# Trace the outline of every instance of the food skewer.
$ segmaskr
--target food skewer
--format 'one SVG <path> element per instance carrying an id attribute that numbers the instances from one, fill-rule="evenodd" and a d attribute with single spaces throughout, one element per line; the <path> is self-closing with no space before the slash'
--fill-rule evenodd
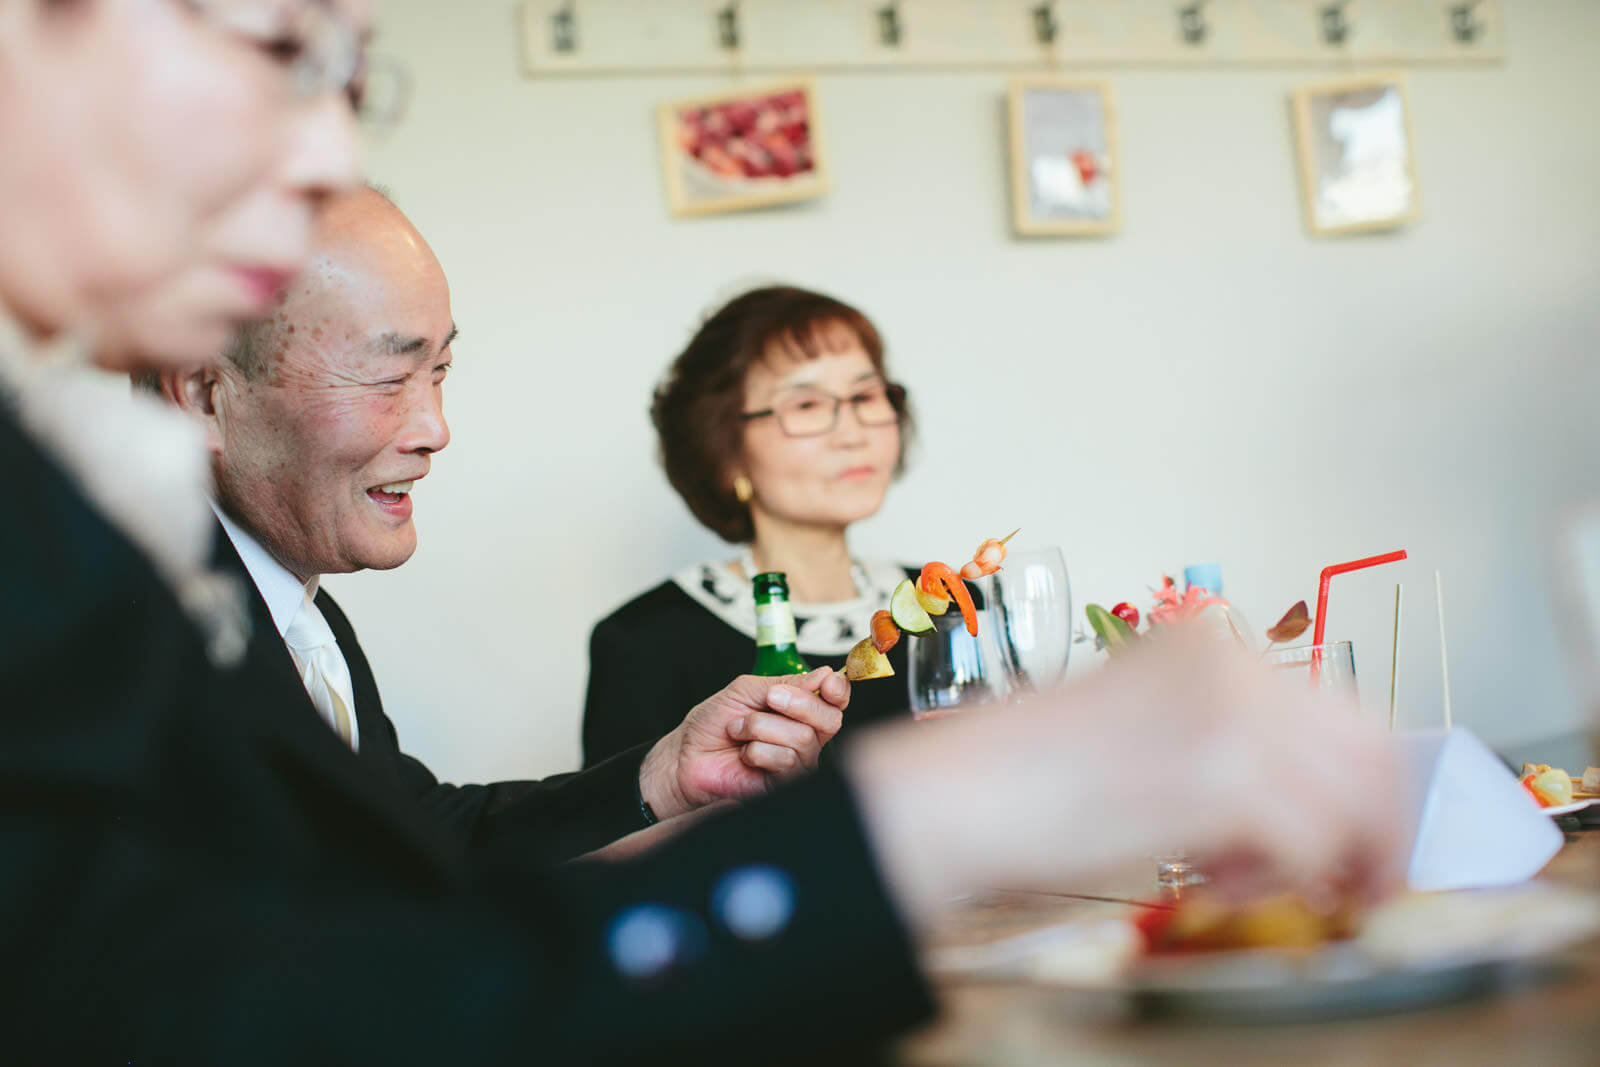
<path id="1" fill-rule="evenodd" d="M 871 616 L 869 635 L 851 648 L 846 658 L 844 676 L 853 682 L 894 676 L 894 670 L 885 654 L 898 643 L 902 633 L 920 637 L 935 632 L 931 616 L 944 615 L 953 600 L 959 608 L 968 634 L 977 637 L 978 619 L 975 603 L 962 578 L 971 571 L 971 579 L 999 572 L 1006 557 L 1006 543 L 1018 534 L 1019 528 L 1002 539 L 991 538 L 980 544 L 971 561 L 958 572 L 946 564 L 936 561 L 928 563 L 915 581 L 908 579 L 902 581 L 891 596 L 889 609 L 878 611 Z"/>
<path id="2" fill-rule="evenodd" d="M 1395 608 L 1392 652 L 1389 727 L 1391 732 L 1395 730 L 1397 711 L 1398 659 L 1399 638 L 1402 608 L 1402 584 L 1397 583 L 1395 590 Z"/>
<path id="3" fill-rule="evenodd" d="M 1435 579 L 1441 662 L 1443 711 L 1444 724 L 1447 731 L 1453 728 L 1444 609 L 1442 594 L 1442 581 L 1441 572 L 1436 569 L 1434 573 Z"/>

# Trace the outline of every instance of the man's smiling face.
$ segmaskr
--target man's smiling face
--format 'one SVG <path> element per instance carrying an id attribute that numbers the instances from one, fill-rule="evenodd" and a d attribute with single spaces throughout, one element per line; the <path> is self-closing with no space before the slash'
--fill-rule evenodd
<path id="1" fill-rule="evenodd" d="M 410 486 L 428 473 L 431 454 L 446 446 L 450 435 L 442 412 L 442 388 L 454 335 L 447 281 L 433 253 L 404 216 L 379 194 L 366 190 L 331 206 L 320 230 L 317 256 L 278 309 L 267 335 L 264 366 L 253 373 L 224 361 L 214 396 L 220 445 L 216 460 L 218 501 L 297 576 L 392 568 L 406 561 L 416 549 Z"/>

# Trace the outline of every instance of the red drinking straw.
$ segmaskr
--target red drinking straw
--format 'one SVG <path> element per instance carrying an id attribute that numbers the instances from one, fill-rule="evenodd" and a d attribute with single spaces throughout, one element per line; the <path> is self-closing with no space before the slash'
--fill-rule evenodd
<path id="1" fill-rule="evenodd" d="M 1321 653 L 1325 630 L 1325 615 L 1331 579 L 1335 575 L 1408 559 L 1405 549 L 1393 552 L 1329 566 L 1322 570 L 1320 580 L 1312 646 L 1311 681 L 1314 686 L 1319 682 Z"/>

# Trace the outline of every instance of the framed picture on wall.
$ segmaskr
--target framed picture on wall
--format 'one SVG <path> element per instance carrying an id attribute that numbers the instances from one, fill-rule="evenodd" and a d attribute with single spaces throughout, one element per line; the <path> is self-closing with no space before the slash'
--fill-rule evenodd
<path id="1" fill-rule="evenodd" d="M 814 83 L 808 78 L 666 102 L 659 107 L 660 140 L 669 207 L 675 216 L 689 216 L 740 210 L 819 197 L 827 192 L 829 179 L 821 137 Z"/>
<path id="2" fill-rule="evenodd" d="M 1010 160 L 1014 230 L 1021 235 L 1095 235 L 1116 232 L 1121 223 L 1121 194 L 1114 101 L 1111 87 L 1106 83 L 1031 76 L 1012 80 L 1008 96 Z"/>
<path id="3" fill-rule="evenodd" d="M 1404 77 L 1393 73 L 1303 86 L 1291 93 L 1306 222 L 1312 234 L 1334 235 L 1396 228 L 1414 220 L 1419 214 L 1419 192 L 1414 169 L 1411 125 Z"/>

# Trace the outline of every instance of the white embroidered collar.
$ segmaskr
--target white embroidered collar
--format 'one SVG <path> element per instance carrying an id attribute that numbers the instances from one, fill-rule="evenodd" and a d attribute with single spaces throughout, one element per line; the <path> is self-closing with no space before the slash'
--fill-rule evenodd
<path id="1" fill-rule="evenodd" d="M 206 636 L 209 654 L 221 666 L 240 660 L 248 638 L 248 619 L 241 591 L 230 576 L 213 574 L 208 567 L 213 525 L 207 503 L 210 469 L 199 426 L 147 394 L 131 393 L 127 381 L 98 370 L 90 361 L 91 347 L 79 336 L 68 336 L 48 346 L 35 346 L 0 308 L 0 399 L 8 403 L 26 432 L 76 483 L 96 509 L 142 550 L 172 588 Z"/>
<path id="2" fill-rule="evenodd" d="M 908 576 L 904 568 L 889 561 L 854 562 L 851 573 L 859 595 L 849 600 L 826 603 L 791 603 L 797 626 L 797 646 L 803 655 L 840 656 L 869 634 L 871 614 L 887 607 L 894 588 Z M 687 568 L 673 576 L 672 581 L 694 600 L 728 625 L 754 640 L 756 633 L 754 598 L 749 580 L 733 573 L 724 561 L 711 561 Z M 741 570 L 753 565 L 741 558 Z"/>

